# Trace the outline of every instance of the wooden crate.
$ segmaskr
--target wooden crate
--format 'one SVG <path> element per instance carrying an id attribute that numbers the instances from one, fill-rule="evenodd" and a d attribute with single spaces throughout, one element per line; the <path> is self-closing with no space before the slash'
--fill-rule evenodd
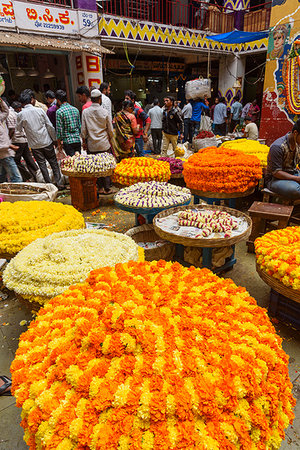
<path id="1" fill-rule="evenodd" d="M 71 198 L 71 202 L 74 207 L 82 211 L 89 210 L 96 208 L 99 204 L 97 197 L 97 187 L 96 183 L 97 179 L 95 178 L 84 178 L 70 177 L 69 180 L 70 184 Z"/>

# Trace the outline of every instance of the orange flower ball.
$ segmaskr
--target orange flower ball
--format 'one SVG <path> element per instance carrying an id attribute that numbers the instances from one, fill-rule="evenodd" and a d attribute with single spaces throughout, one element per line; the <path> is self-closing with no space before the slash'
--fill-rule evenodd
<path id="1" fill-rule="evenodd" d="M 225 148 L 207 147 L 190 156 L 188 160 L 184 165 L 183 171 L 184 179 L 188 188 L 206 192 L 240 193 L 255 187 L 262 175 L 262 171 L 260 167 L 260 160 L 255 156 L 251 155 L 247 155 L 240 151 Z"/>
<path id="2" fill-rule="evenodd" d="M 113 175 L 113 181 L 120 184 L 125 186 L 129 186 L 138 182 L 157 181 L 168 181 L 171 176 L 170 165 L 168 162 L 156 160 L 151 158 L 143 157 L 138 157 L 134 158 L 130 158 L 124 159 L 117 165 Z"/>
<path id="3" fill-rule="evenodd" d="M 20 339 L 19 347 L 11 367 L 13 384 L 12 389 L 18 405 L 22 407 L 22 425 L 25 430 L 25 440 L 31 449 L 78 449 L 105 450 L 145 449 L 149 450 L 206 449 L 278 449 L 284 436 L 284 430 L 292 420 L 295 401 L 291 393 L 292 386 L 288 374 L 288 357 L 285 353 L 265 310 L 259 307 L 244 288 L 236 286 L 232 280 L 220 278 L 207 269 L 186 268 L 177 263 L 156 262 L 132 262 L 92 271 L 86 283 L 71 287 L 61 295 L 53 299 L 43 308 Z"/>

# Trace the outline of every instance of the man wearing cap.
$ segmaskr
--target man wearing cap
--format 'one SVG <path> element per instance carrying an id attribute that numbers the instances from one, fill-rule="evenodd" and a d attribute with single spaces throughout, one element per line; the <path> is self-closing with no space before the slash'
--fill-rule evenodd
<path id="1" fill-rule="evenodd" d="M 58 90 L 56 93 L 56 97 L 58 109 L 56 113 L 56 125 L 57 143 L 59 151 L 63 150 L 62 149 L 62 142 L 64 150 L 67 155 L 71 156 L 75 155 L 75 152 L 81 152 L 80 130 L 81 130 L 80 117 L 78 109 L 74 107 L 67 102 L 67 96 L 66 92 L 62 90 Z"/>
<path id="2" fill-rule="evenodd" d="M 94 88 L 91 93 L 91 97 L 92 105 L 88 108 L 83 110 L 82 115 L 82 122 L 81 135 L 83 139 L 83 146 L 89 154 L 95 154 L 105 152 L 111 153 L 111 145 L 110 141 L 113 135 L 113 129 L 110 115 L 107 110 L 103 108 L 101 104 L 102 100 L 102 96 L 100 90 Z M 102 194 L 111 194 L 111 181 L 110 177 L 103 177 L 98 179 L 98 183 L 100 188 L 99 193 Z"/>

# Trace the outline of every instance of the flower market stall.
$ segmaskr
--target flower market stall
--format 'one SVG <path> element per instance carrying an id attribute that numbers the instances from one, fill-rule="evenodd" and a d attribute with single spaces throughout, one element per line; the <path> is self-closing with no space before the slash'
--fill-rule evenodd
<path id="1" fill-rule="evenodd" d="M 11 259 L 21 250 L 37 238 L 41 238 L 49 235 L 55 232 L 84 228 L 85 224 L 83 216 L 71 206 L 47 201 L 20 201 L 15 203 L 5 202 L 0 203 L 0 257 L 6 259 Z"/>
<path id="2" fill-rule="evenodd" d="M 139 225 L 138 216 L 140 215 L 144 217 L 146 223 L 152 223 L 155 215 L 159 212 L 172 207 L 182 205 L 188 205 L 191 200 L 191 193 L 188 189 L 162 182 L 150 181 L 148 182 L 141 182 L 120 190 L 114 197 L 115 203 L 120 209 L 134 213 L 136 218 L 136 225 Z"/>
<path id="3" fill-rule="evenodd" d="M 10 261 L 3 274 L 3 282 L 6 287 L 28 300 L 44 304 L 53 297 L 62 293 L 71 285 L 84 282 L 91 270 L 102 267 L 111 266 L 131 260 L 136 261 L 143 258 L 143 251 L 131 238 L 126 235 L 105 230 L 85 230 L 74 230 L 52 234 L 44 238 L 36 240 L 24 248 Z"/>
<path id="4" fill-rule="evenodd" d="M 21 337 L 18 350 L 11 367 L 14 393 L 17 405 L 22 408 L 22 425 L 25 431 L 25 440 L 31 450 L 53 448 L 60 450 L 70 450 L 76 448 L 129 450 L 134 449 L 160 450 L 241 448 L 248 449 L 279 449 L 287 426 L 292 422 L 294 415 L 292 409 L 295 404 L 288 372 L 288 357 L 282 349 L 281 342 L 264 309 L 260 308 L 244 288 L 238 287 L 229 279 L 221 279 L 206 269 L 185 268 L 181 265 L 161 261 L 153 262 L 117 264 L 114 268 L 103 268 L 92 272 L 86 282 L 72 287 L 51 301 L 40 310 L 35 320 Z"/>
<path id="5" fill-rule="evenodd" d="M 224 142 L 220 148 L 236 150 L 242 151 L 243 153 L 256 156 L 259 158 L 262 168 L 265 168 L 267 165 L 267 159 L 269 148 L 267 145 L 262 144 L 258 141 L 251 140 L 247 139 L 239 139 L 231 141 Z"/>
<path id="6" fill-rule="evenodd" d="M 124 186 L 129 186 L 138 182 L 157 181 L 163 182 L 169 180 L 171 176 L 170 164 L 165 161 L 159 161 L 156 159 L 144 157 L 140 157 L 136 158 L 128 158 L 124 159 L 119 163 L 117 165 L 113 175 L 113 182 L 119 185 Z"/>
<path id="7" fill-rule="evenodd" d="M 97 187 L 96 183 L 98 178 L 112 175 L 113 171 L 116 166 L 115 158 L 110 154 L 106 152 L 93 155 L 91 154 L 84 156 L 85 155 L 75 154 L 74 156 L 65 158 L 61 164 L 62 173 L 69 177 L 72 205 L 81 211 L 92 209 L 98 206 L 97 191 Z"/>
<path id="8" fill-rule="evenodd" d="M 300 246 L 300 227 L 286 227 L 288 228 L 271 231 L 255 241 L 255 248 L 257 264 L 257 271 L 259 275 L 271 288 L 269 311 L 270 315 L 278 317 L 285 321 L 290 323 L 300 331 L 300 258 L 299 254 Z"/>
<path id="9" fill-rule="evenodd" d="M 156 232 L 160 237 L 176 244 L 176 258 L 181 262 L 185 262 L 185 247 L 198 247 L 202 248 L 202 267 L 206 267 L 212 269 L 217 273 L 223 271 L 232 267 L 236 262 L 234 255 L 236 243 L 247 238 L 251 231 L 251 219 L 246 215 L 236 210 L 221 206 L 211 205 L 203 205 L 183 206 L 169 209 L 156 215 L 154 219 L 154 228 Z M 219 249 L 225 246 L 228 250 L 228 257 L 224 264 L 218 267 L 214 267 L 213 262 L 213 257 L 214 249 Z"/>
<path id="10" fill-rule="evenodd" d="M 260 160 L 255 156 L 251 155 L 247 155 L 240 151 L 226 148 L 209 147 L 200 150 L 189 158 L 184 165 L 183 174 L 187 186 L 191 191 L 195 198 L 195 203 L 199 203 L 200 198 L 211 204 L 220 204 L 220 199 L 229 199 L 229 207 L 236 207 L 236 199 L 247 196 L 254 192 L 255 187 L 262 176 L 262 171 L 260 165 Z"/>

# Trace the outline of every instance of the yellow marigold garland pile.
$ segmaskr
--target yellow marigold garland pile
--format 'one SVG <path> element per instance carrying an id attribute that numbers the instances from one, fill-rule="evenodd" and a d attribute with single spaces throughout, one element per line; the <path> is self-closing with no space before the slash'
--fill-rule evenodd
<path id="1" fill-rule="evenodd" d="M 207 147 L 190 156 L 188 160 L 184 165 L 183 171 L 184 179 L 188 188 L 206 192 L 212 192 L 237 193 L 244 192 L 254 187 L 262 176 L 259 159 L 255 156 L 246 155 L 240 151 L 231 149 L 212 147 Z"/>
<path id="2" fill-rule="evenodd" d="M 224 142 L 220 148 L 232 149 L 241 151 L 246 154 L 250 155 L 254 155 L 258 157 L 261 163 L 261 167 L 267 167 L 267 159 L 269 148 L 267 145 L 262 144 L 258 141 L 251 140 L 247 139 L 236 139 L 238 140 Z"/>
<path id="3" fill-rule="evenodd" d="M 12 389 L 18 405 L 22 407 L 22 425 L 25 430 L 25 440 L 31 449 L 46 449 L 69 450 L 73 449 L 114 450 L 237 449 L 278 449 L 284 436 L 284 430 L 292 420 L 295 401 L 291 393 L 292 386 L 288 374 L 288 357 L 281 348 L 281 339 L 276 333 L 265 311 L 257 305 L 244 288 L 238 287 L 229 279 L 221 279 L 206 269 L 185 268 L 177 263 L 156 262 L 130 263 L 92 271 L 86 283 L 71 288 L 48 303 L 20 339 L 19 347 L 11 367 L 13 383 Z"/>
<path id="4" fill-rule="evenodd" d="M 84 228 L 85 226 L 83 215 L 71 206 L 58 203 L 43 201 L 21 201 L 16 203 L 4 202 L 0 203 L 0 254 L 15 254 L 37 238 L 41 238 L 49 235 L 55 232 Z"/>
<path id="5" fill-rule="evenodd" d="M 292 287 L 293 289 L 300 290 L 300 227 L 288 227 L 286 228 L 272 231 L 255 240 L 255 247 L 257 262 L 261 269 L 271 276 L 281 281 L 284 285 Z"/>
<path id="6" fill-rule="evenodd" d="M 171 176 L 170 164 L 165 161 L 161 161 L 150 158 L 144 157 L 138 157 L 134 158 L 130 158 L 124 159 L 118 164 L 114 171 L 113 177 L 113 181 L 122 185 L 127 186 L 140 182 L 155 181 L 168 181 Z"/>

